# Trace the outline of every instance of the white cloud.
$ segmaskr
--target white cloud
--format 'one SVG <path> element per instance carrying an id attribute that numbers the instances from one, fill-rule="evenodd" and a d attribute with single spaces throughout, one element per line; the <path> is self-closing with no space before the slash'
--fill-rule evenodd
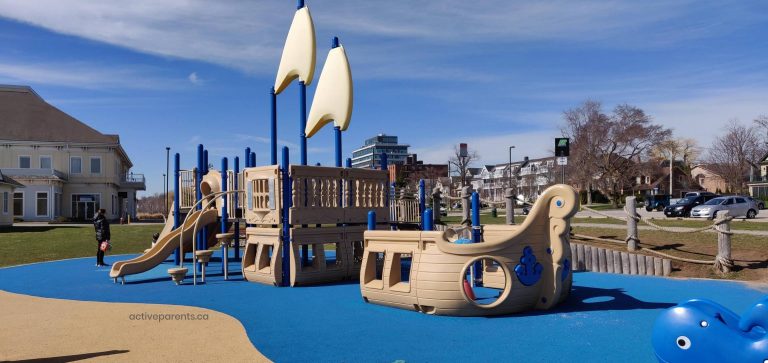
<path id="1" fill-rule="evenodd" d="M 193 72 L 189 74 L 188 78 L 191 83 L 197 85 L 201 84 L 203 82 L 202 79 L 200 79 L 196 72 Z"/>
<path id="2" fill-rule="evenodd" d="M 612 47 L 633 48 L 672 44 L 678 41 L 724 33 L 754 23 L 765 6 L 759 3 L 701 4 L 692 0 L 652 1 L 589 0 L 585 1 L 553 0 L 545 2 L 494 0 L 475 2 L 462 0 L 424 1 L 397 0 L 389 1 L 308 1 L 313 14 L 321 48 L 325 37 L 336 35 L 354 44 L 357 54 L 367 54 L 365 59 L 358 57 L 358 65 L 374 73 L 396 73 L 398 68 L 386 67 L 389 59 L 397 59 L 422 66 L 408 69 L 422 69 L 433 62 L 434 57 L 414 58 L 428 47 L 435 57 L 454 54 L 457 47 L 478 43 L 505 44 L 536 41 L 598 42 Z M 22 1 L 0 0 L 0 16 L 28 23 L 58 32 L 157 55 L 204 61 L 248 71 L 267 74 L 274 71 L 294 9 L 292 1 L 267 1 L 139 0 L 129 1 L 73 0 L 64 2 L 57 0 Z"/>
<path id="3" fill-rule="evenodd" d="M 157 70 L 148 67 L 134 66 L 130 67 L 124 66 L 114 67 L 82 62 L 68 63 L 34 63 L 23 61 L 6 61 L 0 60 L 0 83 L 41 84 L 66 86 L 70 87 L 90 89 L 116 88 L 131 89 L 168 89 L 179 88 L 182 84 L 182 80 L 158 75 Z"/>

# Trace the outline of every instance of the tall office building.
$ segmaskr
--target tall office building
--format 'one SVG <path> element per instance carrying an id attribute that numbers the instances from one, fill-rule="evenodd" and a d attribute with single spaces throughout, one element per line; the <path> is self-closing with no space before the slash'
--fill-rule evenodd
<path id="1" fill-rule="evenodd" d="M 378 134 L 377 136 L 367 139 L 363 146 L 353 151 L 352 156 L 352 166 L 356 168 L 380 168 L 381 162 L 381 154 L 386 152 L 387 156 L 388 164 L 404 164 L 408 155 L 408 148 L 411 145 L 403 144 L 398 144 L 398 137 L 382 134 Z"/>

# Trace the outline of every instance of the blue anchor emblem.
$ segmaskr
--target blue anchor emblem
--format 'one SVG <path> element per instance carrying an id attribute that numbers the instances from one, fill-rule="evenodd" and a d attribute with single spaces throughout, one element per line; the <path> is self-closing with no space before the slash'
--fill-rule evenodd
<path id="1" fill-rule="evenodd" d="M 531 286 L 537 283 L 540 279 L 542 275 L 543 266 L 537 262 L 535 255 L 534 255 L 530 246 L 526 246 L 523 251 L 523 255 L 520 259 L 520 263 L 515 268 L 515 273 L 519 281 L 526 286 Z"/>

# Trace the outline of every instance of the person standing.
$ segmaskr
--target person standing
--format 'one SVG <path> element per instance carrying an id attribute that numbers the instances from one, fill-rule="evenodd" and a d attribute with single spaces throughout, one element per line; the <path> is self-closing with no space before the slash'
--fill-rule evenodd
<path id="1" fill-rule="evenodd" d="M 105 216 L 105 209 L 99 209 L 97 214 L 93 221 L 95 229 L 96 238 L 97 242 L 97 262 L 96 266 L 99 267 L 108 266 L 104 262 L 104 257 L 105 251 L 101 247 L 102 243 L 110 241 L 110 228 L 109 223 Z"/>

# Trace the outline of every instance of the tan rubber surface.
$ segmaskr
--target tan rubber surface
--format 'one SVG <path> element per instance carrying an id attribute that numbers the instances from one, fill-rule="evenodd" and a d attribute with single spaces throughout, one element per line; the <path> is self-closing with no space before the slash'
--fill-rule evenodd
<path id="1" fill-rule="evenodd" d="M 108 361 L 149 362 L 269 362 L 250 342 L 241 323 L 232 317 L 219 312 L 195 307 L 164 305 L 90 302 L 42 298 L 5 292 L 0 290 L 0 320 L 2 324 L 0 331 L 0 361 L 11 360 L 48 359 L 55 361 L 71 361 L 83 359 L 88 362 Z M 135 319 L 143 313 L 145 319 L 152 314 L 163 314 L 166 318 L 175 313 L 178 320 L 160 320 Z M 197 314 L 207 314 L 208 320 Z M 197 320 L 190 321 L 192 314 Z"/>

